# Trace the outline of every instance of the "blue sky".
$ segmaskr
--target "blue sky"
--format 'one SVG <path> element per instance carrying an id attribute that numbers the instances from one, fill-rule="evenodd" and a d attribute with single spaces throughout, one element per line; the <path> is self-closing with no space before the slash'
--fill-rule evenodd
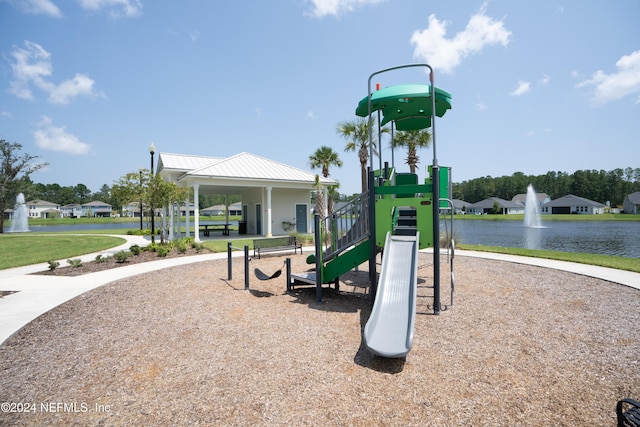
<path id="1" fill-rule="evenodd" d="M 354 119 L 357 102 L 367 94 L 367 79 L 373 72 L 397 65 L 426 62 L 435 68 L 435 85 L 453 94 L 453 109 L 435 123 L 438 164 L 452 166 L 455 182 L 488 175 L 543 174 L 550 170 L 640 168 L 640 30 L 636 22 L 640 14 L 640 0 L 511 1 L 337 0 L 219 1 L 199 0 L 0 0 L 0 138 L 22 144 L 25 152 L 39 156 L 51 165 L 31 177 L 37 182 L 69 185 L 84 184 L 94 191 L 141 167 L 149 167 L 148 145 L 153 142 L 161 152 L 227 157 L 245 151 L 309 170 L 308 157 L 323 144 L 334 148 L 345 164 L 330 175 L 341 182 L 340 192 L 350 194 L 360 190 L 357 154 L 342 151 L 346 141 L 336 133 L 337 123 Z M 405 83 L 429 83 L 425 71 L 417 68 L 383 74 L 376 79 L 383 86 Z M 421 150 L 420 174 L 432 161 L 432 150 Z M 395 151 L 396 166 L 403 169 L 404 152 Z M 391 151 L 386 142 L 382 158 L 391 162 Z"/>

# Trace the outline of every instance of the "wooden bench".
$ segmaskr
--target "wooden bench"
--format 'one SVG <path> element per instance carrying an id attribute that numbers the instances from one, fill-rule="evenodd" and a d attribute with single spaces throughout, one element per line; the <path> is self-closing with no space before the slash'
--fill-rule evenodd
<path id="1" fill-rule="evenodd" d="M 254 239 L 253 242 L 254 258 L 257 254 L 259 260 L 262 253 L 294 249 L 294 255 L 299 248 L 302 255 L 302 245 L 298 243 L 295 236 L 289 236 L 287 237 L 282 237 L 258 239 Z"/>
<path id="2" fill-rule="evenodd" d="M 202 231 L 204 236 L 210 236 L 210 232 L 213 231 L 222 231 L 223 236 L 224 235 L 229 235 L 229 224 L 203 224 L 205 225 L 200 225 L 200 231 Z"/>
<path id="3" fill-rule="evenodd" d="M 616 408 L 617 420 L 617 427 L 640 427 L 640 403 L 632 399 L 626 398 L 618 401 Z"/>

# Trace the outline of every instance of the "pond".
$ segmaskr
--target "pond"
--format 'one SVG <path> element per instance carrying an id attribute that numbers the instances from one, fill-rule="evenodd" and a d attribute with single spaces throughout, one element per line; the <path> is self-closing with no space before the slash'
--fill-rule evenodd
<path id="1" fill-rule="evenodd" d="M 460 243 L 520 248 L 552 250 L 570 252 L 602 254 L 634 258 L 640 258 L 640 221 L 547 221 L 539 228 L 526 228 L 521 221 L 501 220 L 459 220 L 454 223 L 455 235 Z"/>

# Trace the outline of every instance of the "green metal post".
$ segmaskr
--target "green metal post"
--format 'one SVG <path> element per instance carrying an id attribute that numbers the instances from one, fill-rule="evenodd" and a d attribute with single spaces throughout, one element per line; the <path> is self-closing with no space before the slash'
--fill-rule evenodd
<path id="1" fill-rule="evenodd" d="M 320 216 L 316 213 L 314 216 L 314 231 L 315 245 L 316 277 L 316 299 L 318 303 L 322 303 L 322 270 L 323 266 L 322 257 L 322 235 L 320 223 Z"/>
<path id="2" fill-rule="evenodd" d="M 369 241 L 370 245 L 369 264 L 369 270 L 370 290 L 372 305 L 375 300 L 377 289 L 377 275 L 376 258 L 377 252 L 376 237 L 375 204 L 375 186 L 374 184 L 375 178 L 373 170 L 369 169 L 368 175 L 369 215 Z"/>

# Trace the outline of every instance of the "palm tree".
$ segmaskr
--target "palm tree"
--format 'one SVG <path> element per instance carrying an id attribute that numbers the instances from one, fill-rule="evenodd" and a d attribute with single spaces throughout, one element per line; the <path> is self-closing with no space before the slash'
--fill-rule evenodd
<path id="1" fill-rule="evenodd" d="M 415 173 L 416 166 L 419 162 L 419 157 L 417 154 L 417 148 L 426 148 L 430 145 L 431 139 L 431 133 L 424 129 L 422 130 L 406 131 L 398 132 L 395 136 L 393 142 L 392 140 L 393 147 L 407 147 L 407 153 L 406 164 L 409 165 L 411 173 Z"/>
<path id="2" fill-rule="evenodd" d="M 333 149 L 327 146 L 323 146 L 316 150 L 314 154 L 309 157 L 310 165 L 312 169 L 322 168 L 322 176 L 326 178 L 329 177 L 329 168 L 332 166 L 342 167 L 343 164 L 338 155 Z"/>
<path id="3" fill-rule="evenodd" d="M 348 141 L 344 149 L 347 152 L 357 152 L 360 161 L 361 169 L 362 192 L 365 192 L 367 188 L 367 180 L 366 169 L 369 158 L 369 123 L 368 119 L 360 118 L 355 121 L 349 121 L 340 123 L 337 127 L 337 132 Z M 377 154 L 375 138 L 372 142 L 374 154 Z M 383 128 L 380 133 L 387 133 L 389 129 Z"/>
<path id="4" fill-rule="evenodd" d="M 337 191 L 339 187 L 339 183 L 336 184 L 330 186 L 329 185 L 328 190 L 327 211 L 330 216 L 333 212 L 334 210 L 335 199 L 339 197 L 339 192 Z"/>
<path id="5" fill-rule="evenodd" d="M 316 189 L 316 195 L 315 212 L 322 217 L 324 214 L 324 205 L 323 188 L 324 188 L 320 179 L 320 176 L 316 174 L 315 177 L 315 182 L 314 186 Z"/>
<path id="6" fill-rule="evenodd" d="M 338 155 L 331 147 L 323 146 L 316 150 L 314 154 L 309 157 L 310 165 L 312 169 L 322 168 L 322 177 L 329 178 L 329 168 L 332 166 L 342 167 L 343 164 Z M 333 192 L 330 190 L 327 202 L 328 213 L 331 214 L 333 210 Z"/>

